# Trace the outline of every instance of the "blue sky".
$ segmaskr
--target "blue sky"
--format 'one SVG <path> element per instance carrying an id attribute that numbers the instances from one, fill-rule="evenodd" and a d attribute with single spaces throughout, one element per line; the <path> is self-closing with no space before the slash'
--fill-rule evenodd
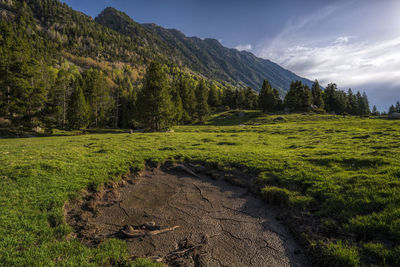
<path id="1" fill-rule="evenodd" d="M 391 104 L 400 99 L 400 0 L 306 0 L 302 1 L 288 0 L 158 0 L 64 0 L 72 7 L 94 17 L 106 7 L 111 6 L 125 12 L 138 22 L 143 23 L 152 22 L 167 28 L 175 28 L 190 36 L 215 38 L 225 46 L 249 51 L 260 57 L 269 59 L 291 70 L 297 74 L 312 80 L 317 78 L 323 86 L 330 82 L 336 82 L 340 89 L 346 90 L 350 87 L 354 90 L 366 91 L 372 105 L 377 105 L 379 109 L 386 110 Z"/>

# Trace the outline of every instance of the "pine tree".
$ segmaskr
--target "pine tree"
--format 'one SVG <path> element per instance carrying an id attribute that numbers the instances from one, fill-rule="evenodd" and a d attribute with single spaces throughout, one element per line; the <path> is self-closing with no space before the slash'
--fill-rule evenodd
<path id="1" fill-rule="evenodd" d="M 205 80 L 201 80 L 198 85 L 196 91 L 196 111 L 197 117 L 200 122 L 204 122 L 208 116 L 209 114 L 209 108 L 207 100 L 208 100 L 208 89 L 204 81 Z"/>
<path id="2" fill-rule="evenodd" d="M 90 108 L 85 99 L 81 86 L 78 85 L 73 92 L 70 97 L 68 105 L 68 111 L 67 113 L 68 123 L 71 129 L 80 129 L 84 127 L 87 127 L 89 122 Z"/>
<path id="3" fill-rule="evenodd" d="M 325 89 L 324 98 L 325 110 L 328 112 L 333 112 L 338 113 L 336 112 L 340 109 L 339 106 L 338 99 L 337 86 L 335 83 L 329 83 Z"/>
<path id="4" fill-rule="evenodd" d="M 399 113 L 400 113 L 400 101 L 397 101 L 396 104 L 395 109 L 396 107 L 396 112 Z"/>
<path id="5" fill-rule="evenodd" d="M 361 108 L 361 114 L 364 115 L 369 115 L 371 111 L 370 110 L 369 101 L 366 93 L 364 92 L 363 92 L 361 100 L 362 101 Z"/>
<path id="6" fill-rule="evenodd" d="M 293 111 L 305 111 L 309 108 L 311 104 L 312 98 L 311 92 L 308 86 L 302 84 L 301 81 L 294 81 L 296 82 L 292 82 L 289 91 L 285 97 L 285 106 L 292 110 Z"/>
<path id="7" fill-rule="evenodd" d="M 244 109 L 246 104 L 246 102 L 245 104 L 246 99 L 245 95 L 244 90 L 240 89 L 237 89 L 235 93 L 235 99 L 236 105 L 235 105 L 237 109 Z"/>
<path id="8" fill-rule="evenodd" d="M 173 86 L 171 91 L 171 95 L 174 108 L 174 114 L 173 119 L 174 123 L 178 124 L 182 121 L 183 115 L 183 107 L 182 100 L 180 96 L 179 90 L 180 89 L 175 86 Z"/>
<path id="9" fill-rule="evenodd" d="M 235 109 L 236 107 L 236 97 L 235 90 L 231 87 L 227 87 L 223 92 L 222 101 L 222 105 L 226 106 L 224 107 L 228 107 L 231 109 Z"/>
<path id="10" fill-rule="evenodd" d="M 318 80 L 315 80 L 312 86 L 311 92 L 312 94 L 312 104 L 319 108 L 323 108 L 324 104 L 322 96 L 322 91 L 319 84 Z"/>
<path id="11" fill-rule="evenodd" d="M 389 108 L 388 114 L 396 113 L 397 111 L 395 106 L 394 105 L 390 105 L 392 106 Z"/>
<path id="12" fill-rule="evenodd" d="M 273 88 L 267 80 L 264 80 L 259 96 L 259 106 L 264 112 L 268 111 L 272 111 L 276 110 L 279 100 L 279 99 L 276 93 L 279 91 L 274 92 Z"/>
<path id="13" fill-rule="evenodd" d="M 121 93 L 120 100 L 119 124 L 120 124 L 122 128 L 133 128 L 137 126 L 137 118 L 136 114 L 137 112 L 136 108 L 137 104 L 137 91 L 133 88 L 132 84 L 126 76 L 120 80 L 119 83 Z"/>
<path id="14" fill-rule="evenodd" d="M 377 116 L 381 115 L 380 114 L 376 106 L 374 105 L 371 113 L 373 114 L 371 115 Z"/>
<path id="15" fill-rule="evenodd" d="M 219 107 L 221 105 L 221 101 L 219 93 L 216 85 L 213 83 L 212 85 L 211 83 L 208 99 L 208 103 L 210 107 L 214 108 L 214 109 Z"/>
<path id="16" fill-rule="evenodd" d="M 248 87 L 245 90 L 245 97 L 246 99 L 245 104 L 245 108 L 251 110 L 258 109 L 258 95 L 252 88 Z"/>
<path id="17" fill-rule="evenodd" d="M 193 118 L 195 114 L 195 89 L 194 82 L 189 76 L 185 74 L 186 75 L 181 75 L 177 82 L 177 85 L 182 104 L 183 109 L 182 112 L 182 117 L 181 121 L 185 123 L 189 123 Z"/>
<path id="18" fill-rule="evenodd" d="M 353 93 L 351 89 L 348 89 L 347 97 L 348 99 L 348 104 L 347 113 L 352 115 L 356 115 L 359 109 L 359 108 L 356 96 Z"/>
<path id="19" fill-rule="evenodd" d="M 108 83 L 105 76 L 103 72 L 95 69 L 90 69 L 84 73 L 84 92 L 87 99 L 90 105 L 91 109 L 91 120 L 93 121 L 96 128 L 105 126 L 108 120 L 108 116 L 113 107 L 113 102 L 111 96 L 111 87 L 109 87 Z"/>
<path id="20" fill-rule="evenodd" d="M 358 91 L 356 95 L 356 97 L 358 108 L 356 115 L 369 115 L 370 113 L 369 102 L 367 96 L 365 92 L 362 94 Z"/>
<path id="21" fill-rule="evenodd" d="M 72 75 L 65 69 L 60 69 L 57 75 L 56 83 L 52 90 L 52 97 L 53 103 L 59 108 L 55 113 L 59 126 L 64 127 L 66 126 L 68 101 L 73 89 L 71 86 L 72 79 Z"/>
<path id="22" fill-rule="evenodd" d="M 173 103 L 172 105 L 170 90 L 166 74 L 162 65 L 158 62 L 153 61 L 148 68 L 144 80 L 144 87 L 140 93 L 138 101 L 139 105 L 138 112 L 143 125 L 150 130 L 154 131 L 158 131 L 166 129 L 172 125 L 174 113 Z"/>

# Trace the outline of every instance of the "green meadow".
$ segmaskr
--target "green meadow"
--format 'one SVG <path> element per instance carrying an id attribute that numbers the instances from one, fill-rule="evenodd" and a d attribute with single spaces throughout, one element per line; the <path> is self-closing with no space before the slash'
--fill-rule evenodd
<path id="1" fill-rule="evenodd" d="M 121 131 L 105 133 L 90 133 L 73 135 L 60 131 L 49 137 L 0 139 L 0 266 L 97 266 L 120 265 L 147 266 L 156 265 L 147 260 L 132 261 L 128 255 L 124 241 L 114 239 L 106 242 L 95 248 L 88 248 L 77 240 L 66 238 L 73 229 L 64 222 L 63 206 L 66 201 L 79 197 L 81 190 L 87 188 L 98 191 L 105 182 L 121 179 L 125 174 L 143 169 L 146 165 L 171 161 L 195 161 L 226 170 L 237 168 L 251 177 L 256 177 L 261 196 L 269 203 L 282 206 L 284 222 L 298 227 L 292 227 L 310 254 L 318 264 L 328 266 L 400 266 L 400 122 L 376 118 L 368 118 L 302 114 L 282 115 L 268 115 L 250 112 L 227 112 L 215 115 L 204 125 L 179 126 L 173 127 L 174 132 L 162 133 L 129 133 Z"/>

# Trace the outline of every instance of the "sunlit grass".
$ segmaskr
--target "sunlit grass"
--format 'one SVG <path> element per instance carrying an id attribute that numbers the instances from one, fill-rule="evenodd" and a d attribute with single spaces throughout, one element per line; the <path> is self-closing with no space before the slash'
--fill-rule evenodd
<path id="1" fill-rule="evenodd" d="M 353 266 L 366 262 L 389 266 L 399 262 L 400 218 L 400 122 L 366 118 L 319 115 L 265 115 L 258 112 L 232 112 L 226 115 L 213 117 L 208 125 L 176 126 L 173 133 L 111 133 L 0 140 L 0 265 L 90 265 L 127 264 L 129 260 L 124 242 L 117 240 L 109 241 L 97 248 L 88 248 L 75 240 L 67 241 L 65 237 L 73 230 L 63 220 L 63 204 L 71 198 L 78 197 L 81 190 L 88 187 L 98 188 L 106 181 L 119 178 L 131 170 L 143 169 L 146 162 L 161 162 L 167 159 L 200 161 L 221 166 L 237 167 L 257 175 L 265 199 L 275 204 L 286 205 L 296 210 L 307 212 L 328 232 L 321 240 L 314 240 L 312 236 L 307 237 L 319 247 L 318 251 L 324 254 L 325 264 L 332 264 L 332 258 Z"/>

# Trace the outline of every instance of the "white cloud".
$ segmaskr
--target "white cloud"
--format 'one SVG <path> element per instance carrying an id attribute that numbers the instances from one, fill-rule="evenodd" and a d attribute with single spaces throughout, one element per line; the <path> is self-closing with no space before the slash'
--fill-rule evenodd
<path id="1" fill-rule="evenodd" d="M 346 36 L 341 36 L 337 38 L 335 42 L 337 44 L 345 44 L 349 42 L 350 37 Z"/>
<path id="2" fill-rule="evenodd" d="M 370 100 L 382 107 L 386 107 L 392 101 L 396 101 L 400 96 L 400 36 L 398 32 L 381 38 L 371 33 L 371 39 L 346 33 L 346 28 L 339 29 L 323 34 L 314 32 L 326 25 L 331 26 L 333 17 L 344 7 L 336 6 L 328 6 L 315 14 L 311 14 L 307 17 L 300 18 L 296 23 L 288 23 L 281 32 L 270 41 L 265 41 L 256 47 L 255 51 L 258 56 L 272 60 L 301 76 L 311 79 L 317 79 L 324 85 L 333 82 L 337 83 L 339 88 L 346 89 L 350 87 L 356 90 L 364 91 L 375 98 Z"/>
<path id="3" fill-rule="evenodd" d="M 234 48 L 240 51 L 244 51 L 244 50 L 248 51 L 252 49 L 252 45 L 250 44 L 241 44 L 237 46 Z"/>
<path id="4" fill-rule="evenodd" d="M 400 85 L 400 37 L 376 42 L 358 42 L 350 43 L 342 41 L 333 40 L 331 44 L 320 46 L 296 45 L 298 46 L 282 48 L 280 51 L 272 51 L 268 54 L 273 57 L 272 59 L 295 72 L 306 77 L 317 78 L 323 83 L 334 82 L 346 87 L 357 86 L 362 86 L 372 82 L 379 82 L 390 83 L 396 85 Z"/>

